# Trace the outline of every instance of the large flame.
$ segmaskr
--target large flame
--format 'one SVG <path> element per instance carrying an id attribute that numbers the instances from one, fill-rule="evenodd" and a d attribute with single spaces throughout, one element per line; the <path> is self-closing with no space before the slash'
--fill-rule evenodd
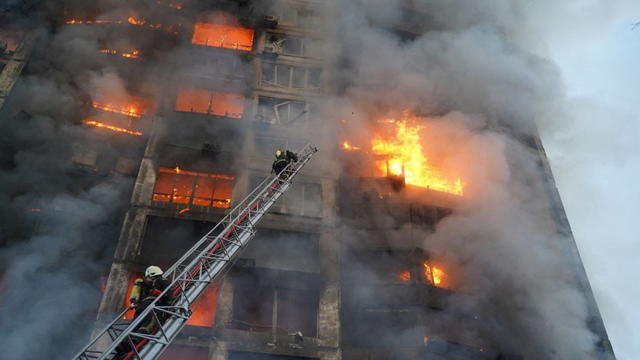
<path id="1" fill-rule="evenodd" d="M 376 166 L 381 175 L 404 176 L 405 183 L 438 191 L 459 195 L 463 195 L 463 187 L 460 178 L 453 180 L 445 176 L 437 169 L 428 163 L 428 159 L 425 155 L 421 143 L 421 132 L 424 128 L 415 122 L 417 121 L 405 114 L 404 118 L 398 121 L 392 118 L 383 119 L 379 122 L 392 129 L 386 133 L 376 132 L 371 141 L 372 152 L 384 158 L 376 162 Z"/>
<path id="2" fill-rule="evenodd" d="M 426 262 L 423 263 L 424 269 L 424 273 L 426 280 L 434 286 L 443 288 L 447 286 L 447 275 L 441 268 L 431 265 Z"/>

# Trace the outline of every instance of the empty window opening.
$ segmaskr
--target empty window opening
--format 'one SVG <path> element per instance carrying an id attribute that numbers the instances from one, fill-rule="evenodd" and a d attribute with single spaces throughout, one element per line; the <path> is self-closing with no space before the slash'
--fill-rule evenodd
<path id="1" fill-rule="evenodd" d="M 317 333 L 317 321 L 319 292 L 315 289 L 298 289 L 262 284 L 256 279 L 238 279 L 235 285 L 233 311 L 233 327 L 247 331 L 268 332 L 284 335 L 299 331 L 306 337 L 315 337 Z"/>
<path id="2" fill-rule="evenodd" d="M 321 70 L 317 68 L 311 68 L 282 64 L 278 64 L 267 62 L 263 62 L 262 69 L 262 81 L 263 85 L 283 88 L 303 89 L 310 90 L 316 90 L 320 88 L 320 84 Z"/>
<path id="3" fill-rule="evenodd" d="M 201 113 L 205 114 L 221 116 L 232 118 L 241 118 L 244 111 L 244 96 L 237 94 L 191 88 L 179 88 L 176 102 L 176 111 Z"/>
<path id="4" fill-rule="evenodd" d="M 178 167 L 174 168 L 160 167 L 152 198 L 154 201 L 169 202 L 188 205 L 207 206 L 221 208 L 229 208 L 231 204 L 231 200 L 235 177 L 228 175 L 200 173 L 181 169 Z"/>
<path id="5" fill-rule="evenodd" d="M 295 182 L 289 190 L 286 197 L 281 197 L 270 210 L 275 213 L 313 217 L 321 217 L 322 213 L 322 188 L 320 184 L 314 183 Z M 265 179 L 262 177 L 254 177 L 251 182 L 252 189 Z"/>
<path id="6" fill-rule="evenodd" d="M 251 51 L 253 43 L 254 34 L 254 30 L 249 28 L 243 27 L 238 23 L 236 19 L 229 15 L 221 13 L 216 13 L 210 20 L 210 22 L 199 22 L 195 24 L 192 40 L 192 44 L 231 49 L 242 51 Z"/>
<path id="7" fill-rule="evenodd" d="M 153 264 L 159 266 L 164 269 L 172 265 L 186 251 L 216 224 L 208 222 L 152 216 L 147 219 L 143 241 L 136 262 L 140 264 Z"/>
<path id="8" fill-rule="evenodd" d="M 293 123 L 305 120 L 308 112 L 306 103 L 302 101 L 267 97 L 259 97 L 258 110 L 256 118 L 257 121 L 280 125 L 289 125 Z"/>

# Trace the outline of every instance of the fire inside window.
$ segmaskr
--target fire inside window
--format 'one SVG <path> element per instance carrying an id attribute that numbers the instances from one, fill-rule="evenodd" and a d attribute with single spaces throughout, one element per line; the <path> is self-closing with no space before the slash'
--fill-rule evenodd
<path id="1" fill-rule="evenodd" d="M 198 45 L 202 45 L 221 48 L 225 48 L 243 51 L 251 51 L 253 43 L 254 30 L 240 26 L 236 20 L 230 16 L 219 13 L 214 16 L 211 22 L 196 22 L 192 39 L 192 43 Z"/>
<path id="2" fill-rule="evenodd" d="M 232 192 L 234 184 L 234 176 L 225 175 L 201 173 L 183 170 L 179 168 L 169 168 L 161 167 L 159 171 L 152 199 L 155 201 L 197 205 L 198 206 L 208 206 L 220 208 L 230 208 Z"/>
<path id="3" fill-rule="evenodd" d="M 94 111 L 94 115 L 88 118 L 82 120 L 83 123 L 93 127 L 136 136 L 140 136 L 144 134 L 137 130 L 139 118 L 148 112 L 153 111 L 153 106 L 149 100 L 141 97 L 124 95 L 126 96 L 110 96 L 96 97 L 90 104 Z"/>
<path id="4" fill-rule="evenodd" d="M 205 291 L 196 301 L 191 308 L 192 314 L 186 324 L 191 326 L 212 327 L 215 323 L 215 316 L 217 301 L 218 288 L 216 284 L 211 284 Z M 143 279 L 143 274 L 135 272 L 131 275 L 123 305 L 128 308 L 130 304 L 129 300 L 136 279 Z M 132 319 L 135 313 L 133 309 L 125 313 L 123 319 L 127 320 Z"/>
<path id="5" fill-rule="evenodd" d="M 190 88 L 179 88 L 176 102 L 176 111 L 201 113 L 232 118 L 241 118 L 244 110 L 244 102 L 245 98 L 240 94 L 227 93 Z"/>

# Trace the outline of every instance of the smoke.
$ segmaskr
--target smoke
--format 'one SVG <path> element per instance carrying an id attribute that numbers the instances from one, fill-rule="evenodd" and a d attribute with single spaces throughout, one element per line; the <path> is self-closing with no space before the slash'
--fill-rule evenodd
<path id="1" fill-rule="evenodd" d="M 537 359 L 581 359 L 595 356 L 598 337 L 587 327 L 590 317 L 583 291 L 578 285 L 562 249 L 571 239 L 560 235 L 550 212 L 551 204 L 545 189 L 547 185 L 536 149 L 526 146 L 538 127 L 551 128 L 569 114 L 561 78 L 556 66 L 543 57 L 547 52 L 545 40 L 551 36 L 546 18 L 550 13 L 552 21 L 563 21 L 570 12 L 582 9 L 601 22 L 610 15 L 609 7 L 571 2 L 552 6 L 551 2 L 522 3 L 510 1 L 471 2 L 459 1 L 412 2 L 426 11 L 418 21 L 406 14 L 400 2 L 372 1 L 339 1 L 335 25 L 340 36 L 339 48 L 335 51 L 342 66 L 336 78 L 344 94 L 325 109 L 331 117 L 347 121 L 345 137 L 364 144 L 376 127 L 376 121 L 390 115 L 400 117 L 405 110 L 424 115 L 425 138 L 422 145 L 429 158 L 439 159 L 447 173 L 459 175 L 465 182 L 465 195 L 455 212 L 438 223 L 433 233 L 424 233 L 422 245 L 432 256 L 443 261 L 458 280 L 456 285 L 461 292 L 448 300 L 448 314 L 460 313 L 484 319 L 473 328 L 457 329 L 453 315 L 434 320 L 435 337 L 447 338 L 447 328 L 458 330 L 458 341 Z M 396 30 L 413 20 L 432 30 L 424 35 L 409 34 Z M 406 233 L 384 233 L 389 244 L 401 242 Z M 573 34 L 587 24 L 567 23 L 565 30 Z M 372 214 L 376 224 L 386 223 Z"/>
<path id="2" fill-rule="evenodd" d="M 429 323 L 430 331 L 448 341 L 450 334 L 458 334 L 457 341 L 534 358 L 582 359 L 591 356 L 596 338 L 586 326 L 588 315 L 583 297 L 560 254 L 559 243 L 569 240 L 557 234 L 546 197 L 536 152 L 524 144 L 537 126 L 551 127 L 566 114 L 562 84 L 555 66 L 543 58 L 547 51 L 545 40 L 551 38 L 548 19 L 558 23 L 582 6 L 579 1 L 522 3 L 513 1 L 413 1 L 425 12 L 414 15 L 404 10 L 399 1 L 367 0 L 339 0 L 323 14 L 322 28 L 331 38 L 321 51 L 336 71 L 325 73 L 325 82 L 339 96 L 309 97 L 319 113 L 312 115 L 332 125 L 317 131 L 312 123 L 290 132 L 305 138 L 312 132 L 322 149 L 332 149 L 341 136 L 367 142 L 381 116 L 399 117 L 406 110 L 423 117 L 425 151 L 446 173 L 459 175 L 465 182 L 465 194 L 458 209 L 439 223 L 433 232 L 403 228 L 381 231 L 377 237 L 396 244 L 410 233 L 420 246 L 449 266 L 462 293 L 448 298 L 448 310 Z M 83 104 L 105 95 L 128 96 L 143 93 L 163 105 L 162 90 L 201 84 L 200 70 L 221 71 L 215 63 L 194 64 L 188 38 L 168 39 L 159 31 L 130 30 L 116 41 L 103 27 L 55 26 L 62 13 L 58 2 L 43 5 L 31 18 L 43 38 L 29 68 L 29 76 L 23 77 L 3 110 L 0 201 L 3 246 L 0 257 L 6 265 L 4 293 L 0 301 L 0 325 L 4 355 L 9 358 L 66 358 L 84 342 L 100 297 L 96 280 L 108 270 L 132 179 L 109 173 L 82 183 L 70 161 L 85 135 L 72 123 L 80 120 Z M 195 121 L 171 134 L 171 143 L 197 147 L 217 135 L 223 150 L 236 149 L 237 132 L 222 136 L 217 125 Z M 167 17 L 157 13 L 158 23 L 190 25 L 209 10 L 207 2 L 189 1 L 183 12 Z M 99 50 L 106 45 L 127 48 L 139 43 L 145 59 L 123 71 L 119 58 L 102 56 Z M 91 15 L 101 19 L 126 19 L 134 6 L 127 1 L 100 1 Z M 595 19 L 602 21 L 610 15 L 605 5 L 585 5 L 589 15 L 582 24 L 567 23 L 566 33 L 596 36 L 582 32 Z M 106 156 L 134 155 L 95 138 L 93 146 Z M 212 75 L 206 85 L 243 92 L 247 87 Z M 266 5 L 243 6 L 227 1 L 220 6 L 246 14 L 259 14 Z M 395 224 L 390 216 L 365 211 L 375 224 Z M 456 315 L 483 319 L 472 327 L 459 327 Z M 254 73 L 246 61 L 237 70 L 249 80 Z M 430 30 L 423 35 L 394 30 L 402 27 Z M 343 236 L 368 237 L 345 225 Z M 24 23 L 28 17 L 15 15 L 15 23 Z M 186 77 L 179 85 L 174 79 Z"/>

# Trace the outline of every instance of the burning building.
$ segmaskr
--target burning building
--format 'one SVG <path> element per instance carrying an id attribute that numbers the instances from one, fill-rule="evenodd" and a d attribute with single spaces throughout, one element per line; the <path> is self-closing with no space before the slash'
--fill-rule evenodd
<path id="1" fill-rule="evenodd" d="M 448 30 L 421 1 L 395 1 L 389 18 L 341 1 L 226 1 L 220 2 L 147 0 L 121 3 L 66 1 L 60 9 L 42 9 L 55 32 L 46 36 L 27 29 L 0 31 L 0 67 L 0 114 L 5 122 L 35 122 L 45 116 L 65 129 L 55 143 L 68 181 L 59 183 L 77 198 L 100 197 L 103 216 L 86 220 L 96 226 L 82 235 L 75 252 L 97 246 L 86 241 L 96 231 L 112 237 L 100 240 L 100 250 L 85 253 L 98 264 L 80 277 L 85 285 L 93 275 L 97 294 L 101 278 L 106 279 L 100 292 L 81 308 L 84 324 L 73 323 L 85 335 L 97 312 L 99 326 L 127 306 L 132 284 L 150 264 L 166 268 L 268 175 L 275 148 L 298 149 L 310 141 L 322 149 L 315 160 L 261 224 L 260 231 L 229 273 L 212 286 L 195 304 L 193 318 L 162 359 L 490 359 L 559 358 L 555 342 L 529 321 L 538 316 L 552 322 L 551 313 L 532 304 L 550 295 L 533 277 L 510 278 L 507 266 L 519 267 L 516 261 L 502 267 L 500 254 L 517 260 L 521 249 L 489 238 L 502 234 L 501 219 L 490 218 L 495 228 L 470 225 L 476 214 L 487 214 L 504 189 L 519 181 L 536 183 L 525 194 L 534 198 L 549 231 L 540 236 L 559 241 L 551 245 L 559 276 L 580 308 L 575 326 L 588 341 L 581 358 L 610 359 L 614 356 L 577 252 L 536 131 L 525 131 L 486 109 L 475 108 L 461 96 L 443 99 L 411 61 L 396 69 L 390 61 L 380 63 L 368 51 L 409 48 L 435 33 Z M 515 145 L 517 154 L 505 161 L 518 180 L 493 179 L 501 166 L 493 166 L 496 141 Z M 40 208 L 27 201 L 33 221 L 44 222 L 75 214 L 53 200 Z M 481 127 L 458 119 L 454 112 L 491 113 Z M 526 225 L 509 228 L 528 240 L 539 235 Z M 69 356 L 87 339 L 81 336 L 78 342 L 54 350 Z M 44 225 L 22 231 L 29 240 L 49 228 Z M 40 90 L 47 88 L 55 106 L 42 105 Z M 404 93 L 418 93 L 431 88 L 430 102 Z M 29 76 L 19 77 L 34 44 L 38 44 L 26 69 Z M 11 264 L 4 284 L 5 294 L 11 294 Z M 521 170 L 520 153 L 536 167 Z M 50 66 L 69 79 L 50 79 Z M 384 77 L 399 70 L 405 78 Z M 9 159 L 3 159 L 6 169 L 16 165 Z M 10 152 L 18 153 L 21 145 L 12 145 Z M 101 184 L 114 182 L 118 185 L 103 189 Z M 550 337 L 566 334 L 549 330 Z M 20 188 L 10 195 L 19 200 Z M 504 305 L 502 296 L 515 299 Z"/>

